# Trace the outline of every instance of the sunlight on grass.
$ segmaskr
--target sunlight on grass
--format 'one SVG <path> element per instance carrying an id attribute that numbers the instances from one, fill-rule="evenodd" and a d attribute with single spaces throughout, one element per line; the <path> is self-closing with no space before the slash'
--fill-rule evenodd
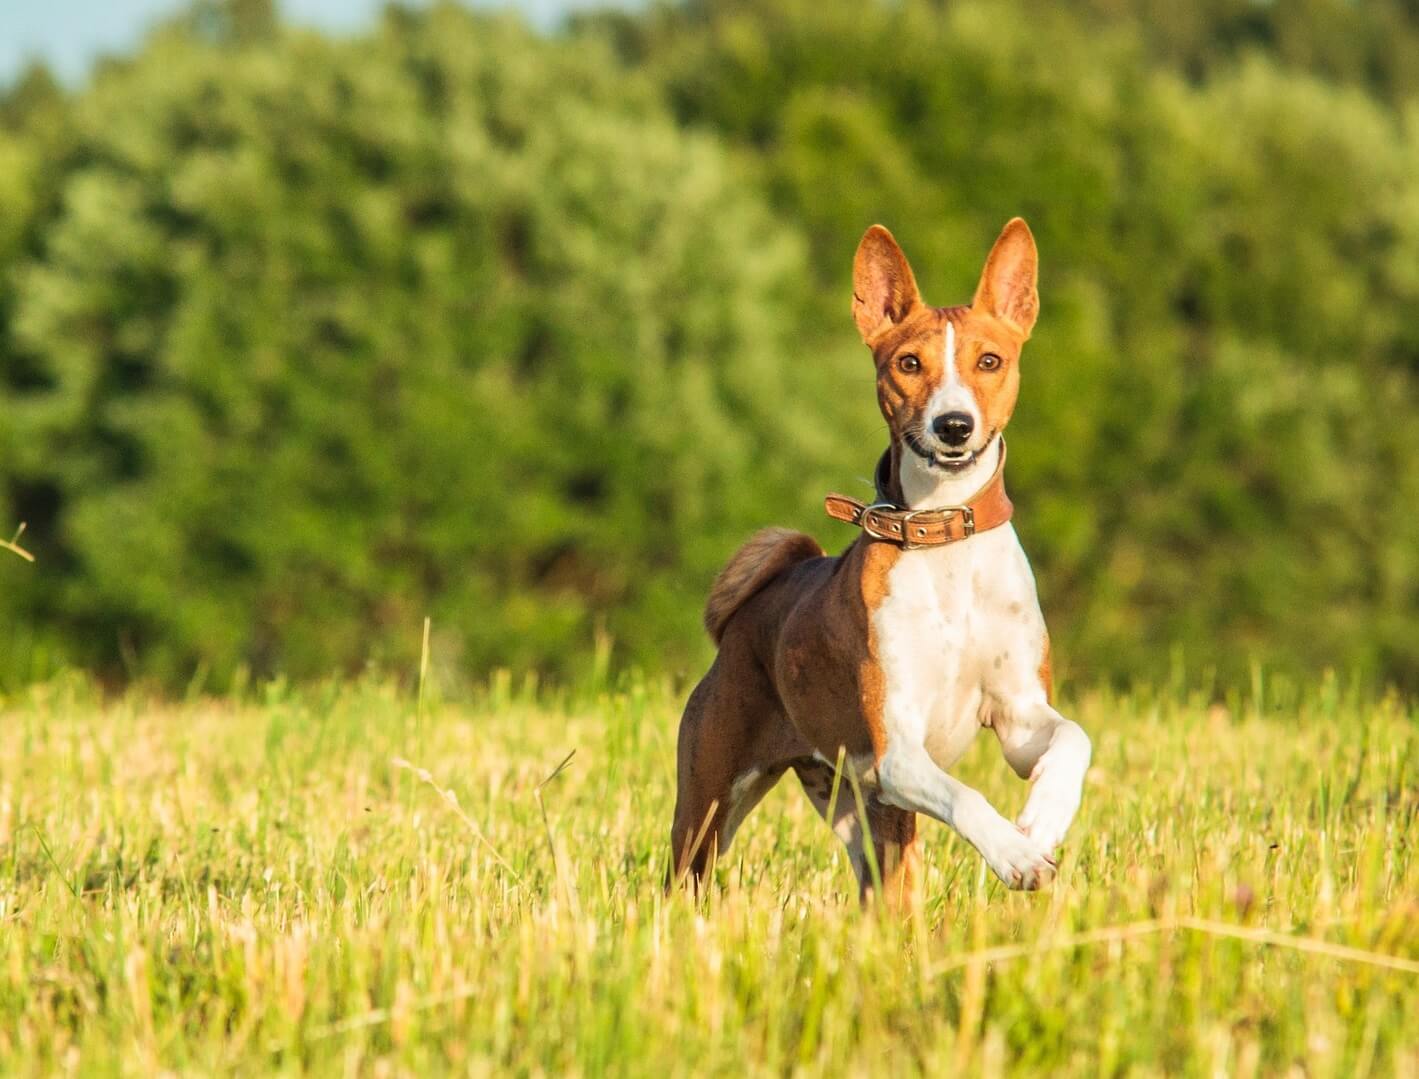
<path id="1" fill-rule="evenodd" d="M 656 683 L 562 699 L 514 692 L 505 678 L 474 703 L 439 702 L 370 682 L 172 706 L 134 696 L 105 702 L 82 682 L 56 681 L 7 702 L 0 725 L 0 1071 L 31 1071 L 487 1071 L 661 1074 L 1174 1073 L 1346 1075 L 1419 1071 L 1419 872 L 1411 846 L 1417 809 L 1414 713 L 1399 701 L 1350 698 L 1333 684 L 1256 703 L 1091 693 L 1068 704 L 1095 738 L 1095 767 L 1053 891 L 1009 894 L 947 828 L 927 823 L 925 904 L 905 923 L 859 907 L 844 854 L 788 781 L 746 823 L 705 904 L 662 896 L 678 697 Z M 1025 790 L 983 738 L 960 770 L 1008 813 L 1021 806 Z"/>

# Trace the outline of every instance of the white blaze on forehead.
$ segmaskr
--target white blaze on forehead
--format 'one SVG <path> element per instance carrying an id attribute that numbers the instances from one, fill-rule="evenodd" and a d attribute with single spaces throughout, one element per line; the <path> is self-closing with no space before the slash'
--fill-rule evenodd
<path id="1" fill-rule="evenodd" d="M 947 412 L 959 411 L 969 413 L 979 425 L 980 415 L 974 395 L 960 378 L 956 360 L 956 335 L 954 324 L 947 320 L 944 333 L 943 381 L 928 403 L 927 422 Z"/>

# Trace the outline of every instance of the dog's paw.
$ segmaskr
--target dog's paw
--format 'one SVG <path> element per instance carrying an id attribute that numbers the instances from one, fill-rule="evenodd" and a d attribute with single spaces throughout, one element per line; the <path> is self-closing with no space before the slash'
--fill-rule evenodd
<path id="1" fill-rule="evenodd" d="M 1064 830 L 1052 821 L 1038 819 L 1028 812 L 1022 812 L 1017 821 L 1017 826 L 1023 834 L 1035 840 L 1043 849 L 1052 852 L 1058 848 L 1064 838 Z"/>
<path id="2" fill-rule="evenodd" d="M 1034 890 L 1048 886 L 1055 877 L 1057 865 L 1050 848 L 1022 830 L 1003 821 L 1004 827 L 990 837 L 990 841 L 979 849 L 995 874 L 1011 889 Z"/>
<path id="3" fill-rule="evenodd" d="M 1080 800 L 1078 790 L 1067 785 L 1051 783 L 1047 776 L 1037 782 L 1016 822 L 1020 830 L 1051 852 L 1059 846 L 1078 809 Z"/>

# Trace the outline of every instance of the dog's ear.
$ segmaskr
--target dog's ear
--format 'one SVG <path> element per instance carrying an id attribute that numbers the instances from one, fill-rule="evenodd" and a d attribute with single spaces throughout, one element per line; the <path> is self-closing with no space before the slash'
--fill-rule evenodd
<path id="1" fill-rule="evenodd" d="M 854 259 L 852 313 L 864 342 L 868 342 L 887 325 L 901 322 L 920 301 L 917 285 L 908 261 L 889 231 L 881 225 L 873 225 L 862 237 Z"/>
<path id="2" fill-rule="evenodd" d="M 1011 325 L 1028 338 L 1038 313 L 1037 273 L 1038 257 L 1034 239 L 1025 221 L 1017 216 L 1006 224 L 988 256 L 972 305 L 976 309 L 987 312 Z"/>

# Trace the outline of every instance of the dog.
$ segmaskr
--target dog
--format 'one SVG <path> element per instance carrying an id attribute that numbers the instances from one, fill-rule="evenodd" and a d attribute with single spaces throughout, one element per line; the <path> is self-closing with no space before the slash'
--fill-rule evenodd
<path id="1" fill-rule="evenodd" d="M 732 557 L 712 586 L 703 619 L 718 655 L 688 699 L 678 733 L 677 786 L 667 886 L 690 878 L 697 890 L 752 808 L 789 769 L 847 849 L 864 903 L 880 887 L 883 900 L 909 907 L 919 886 L 918 813 L 946 823 L 974 847 L 998 878 L 1013 889 L 1037 889 L 1054 880 L 1056 851 L 1078 809 L 1092 748 L 1087 734 L 1053 708 L 1049 640 L 1030 566 L 1010 522 L 1012 507 L 1003 485 L 1006 451 L 1003 433 L 1017 400 L 1021 352 L 1038 314 L 1036 244 L 1025 220 L 1014 218 L 995 240 L 970 305 L 936 308 L 922 302 L 912 269 L 890 231 L 876 224 L 863 235 L 853 263 L 853 319 L 874 360 L 878 400 L 891 441 L 878 463 L 874 503 L 829 494 L 827 513 L 863 530 L 841 556 L 829 558 L 809 535 L 773 527 L 757 533 Z M 948 774 L 982 727 L 993 731 L 1011 768 L 1033 785 L 1016 823 L 1005 819 L 981 794 Z"/>

